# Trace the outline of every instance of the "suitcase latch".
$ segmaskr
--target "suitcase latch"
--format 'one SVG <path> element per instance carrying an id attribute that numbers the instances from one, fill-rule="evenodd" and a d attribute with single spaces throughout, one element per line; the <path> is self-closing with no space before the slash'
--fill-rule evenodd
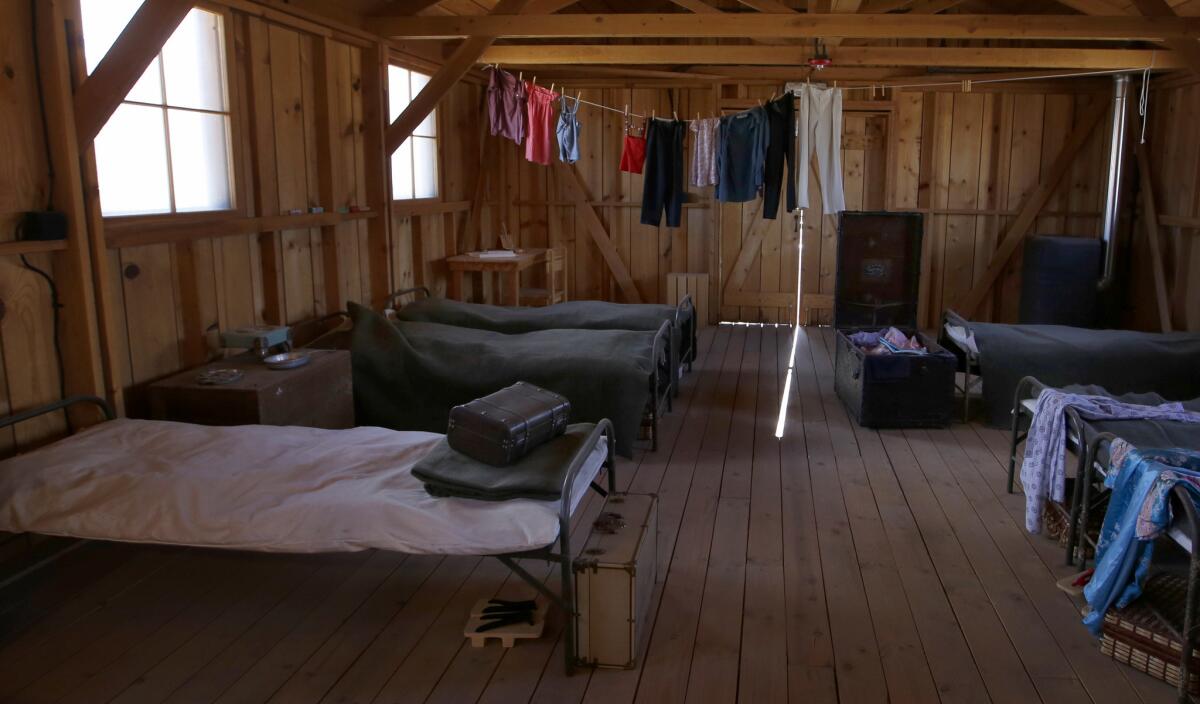
<path id="1" fill-rule="evenodd" d="M 598 517 L 593 524 L 593 529 L 598 532 L 606 534 L 614 534 L 626 525 L 622 515 L 614 512 L 605 512 Z"/>

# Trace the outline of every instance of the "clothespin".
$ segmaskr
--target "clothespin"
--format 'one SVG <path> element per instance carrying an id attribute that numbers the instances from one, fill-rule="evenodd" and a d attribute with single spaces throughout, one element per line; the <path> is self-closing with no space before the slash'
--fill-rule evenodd
<path id="1" fill-rule="evenodd" d="M 518 79 L 519 81 L 523 81 L 523 71 L 520 71 L 519 74 Z"/>
<path id="2" fill-rule="evenodd" d="M 654 119 L 656 118 L 656 109 L 652 109 L 652 113 L 651 118 Z"/>
<path id="3" fill-rule="evenodd" d="M 624 115 L 627 120 L 629 117 L 629 105 L 625 103 L 624 110 Z"/>
<path id="4" fill-rule="evenodd" d="M 768 102 L 770 102 L 774 100 L 776 96 L 776 93 L 773 91 L 769 99 L 768 98 Z"/>
<path id="5" fill-rule="evenodd" d="M 672 111 L 673 117 L 673 119 L 678 120 L 678 116 L 676 111 Z"/>
<path id="6" fill-rule="evenodd" d="M 701 117 L 701 115 L 699 111 L 697 111 L 696 116 L 696 120 L 697 122 L 700 121 Z"/>
<path id="7" fill-rule="evenodd" d="M 578 106 L 579 101 L 580 103 L 582 91 L 580 89 L 577 93 L 576 102 Z"/>
<path id="8" fill-rule="evenodd" d="M 554 91 L 554 89 L 556 84 L 553 82 L 552 82 L 550 90 L 552 94 Z"/>
<path id="9" fill-rule="evenodd" d="M 969 79 L 964 79 L 962 82 L 962 92 L 967 93 L 972 92 L 972 81 Z"/>

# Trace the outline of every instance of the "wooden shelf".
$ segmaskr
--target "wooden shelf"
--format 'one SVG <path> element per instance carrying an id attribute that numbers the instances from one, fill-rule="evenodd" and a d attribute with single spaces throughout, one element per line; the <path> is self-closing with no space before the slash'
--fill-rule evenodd
<path id="1" fill-rule="evenodd" d="M 0 242 L 0 256 L 16 256 L 24 254 L 33 254 L 49 252 L 64 251 L 68 248 L 67 240 L 35 241 L 37 240 L 25 241 L 19 240 L 17 241 Z"/>
<path id="2" fill-rule="evenodd" d="M 123 225 L 108 228 L 106 234 L 106 245 L 112 249 L 134 246 L 177 242 L 279 231 L 332 226 L 348 222 L 371 219 L 380 215 L 377 210 L 343 213 L 331 212 L 312 214 L 283 215 L 215 220 L 210 222 L 194 222 L 174 224 L 167 222 L 158 222 L 152 225 Z"/>

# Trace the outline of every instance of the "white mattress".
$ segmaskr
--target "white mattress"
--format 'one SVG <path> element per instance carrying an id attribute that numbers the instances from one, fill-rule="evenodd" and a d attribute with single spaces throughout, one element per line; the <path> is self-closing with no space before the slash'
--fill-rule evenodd
<path id="1" fill-rule="evenodd" d="M 430 496 L 410 469 L 443 436 L 431 433 L 395 431 L 372 427 L 341 430 L 264 426 L 214 427 L 155 421 L 121 419 L 107 422 L 49 446 L 0 463 L 0 530 L 107 540 L 281 552 L 340 552 L 376 548 L 407 553 L 487 555 L 542 548 L 558 537 L 558 502 L 523 500 L 492 502 Z M 605 449 L 602 443 L 590 454 L 571 494 L 573 511 L 604 463 Z"/>

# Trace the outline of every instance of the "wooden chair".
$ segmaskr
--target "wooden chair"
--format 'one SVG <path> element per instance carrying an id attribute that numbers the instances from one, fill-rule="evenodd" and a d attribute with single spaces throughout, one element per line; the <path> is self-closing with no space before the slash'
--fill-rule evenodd
<path id="1" fill-rule="evenodd" d="M 545 288 L 523 288 L 520 293 L 522 303 L 533 306 L 545 306 L 568 301 L 567 282 L 567 254 L 565 248 L 556 247 L 548 250 L 546 254 L 545 265 Z"/>

